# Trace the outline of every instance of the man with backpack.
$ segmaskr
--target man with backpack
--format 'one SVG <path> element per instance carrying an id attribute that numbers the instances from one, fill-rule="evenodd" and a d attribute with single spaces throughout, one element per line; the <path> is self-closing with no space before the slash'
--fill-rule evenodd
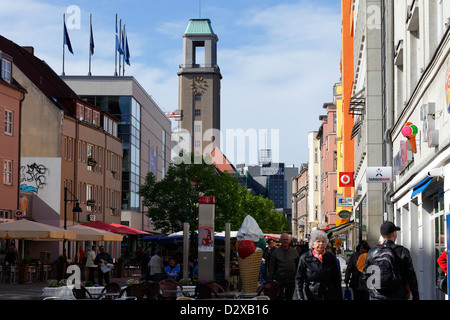
<path id="1" fill-rule="evenodd" d="M 411 292 L 413 300 L 419 300 L 418 284 L 410 253 L 408 249 L 400 245 L 396 245 L 397 233 L 400 229 L 394 223 L 387 221 L 382 224 L 380 228 L 380 232 L 384 242 L 373 248 L 368 252 L 363 272 L 363 279 L 366 283 L 370 296 L 371 300 L 407 300 Z"/>

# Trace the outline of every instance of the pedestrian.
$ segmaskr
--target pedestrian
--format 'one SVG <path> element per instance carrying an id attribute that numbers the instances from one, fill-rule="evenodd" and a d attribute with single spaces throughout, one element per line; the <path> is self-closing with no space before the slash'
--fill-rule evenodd
<path id="1" fill-rule="evenodd" d="M 189 259 L 188 265 L 189 269 L 188 274 L 189 272 L 189 280 L 190 278 L 192 282 L 193 279 L 198 279 L 198 265 L 196 265 L 194 259 Z"/>
<path id="2" fill-rule="evenodd" d="M 285 233 L 280 236 L 281 246 L 275 249 L 270 256 L 269 275 L 269 280 L 278 282 L 281 286 L 282 290 L 280 298 L 284 300 L 292 300 L 295 289 L 295 277 L 299 254 L 296 249 L 290 246 L 291 239 L 288 234 Z"/>
<path id="3" fill-rule="evenodd" d="M 142 278 L 146 280 L 148 279 L 149 275 L 149 267 L 148 265 L 151 258 L 150 251 L 149 247 L 145 248 L 143 253 L 142 256 L 142 267 L 141 265 L 142 271 Z"/>
<path id="4" fill-rule="evenodd" d="M 263 262 L 264 266 L 263 271 L 263 279 L 268 279 L 269 270 L 270 262 L 270 258 L 272 253 L 276 247 L 275 248 L 275 243 L 274 239 L 269 238 L 267 241 L 267 245 L 263 252 Z"/>
<path id="5" fill-rule="evenodd" d="M 344 279 L 344 283 L 353 290 L 354 296 L 354 300 L 368 300 L 369 296 L 367 290 L 363 281 L 361 281 L 362 269 L 360 271 L 358 268 L 358 262 L 362 256 L 367 254 L 368 250 L 370 250 L 370 246 L 367 241 L 363 240 L 358 245 L 355 252 L 350 256 L 347 266 Z"/>
<path id="6" fill-rule="evenodd" d="M 438 257 L 437 262 L 441 269 L 446 275 L 447 273 L 447 252 L 446 250 Z"/>
<path id="7" fill-rule="evenodd" d="M 97 248 L 94 244 L 88 252 L 86 261 L 86 265 L 85 265 L 88 271 L 88 279 L 94 286 L 95 282 L 95 272 L 96 268 L 98 268 L 94 261 L 96 257 L 97 253 Z"/>
<path id="8" fill-rule="evenodd" d="M 156 249 L 155 253 L 151 258 L 149 263 L 150 279 L 150 280 L 154 281 L 158 281 L 162 279 L 164 276 L 164 267 L 161 256 L 161 251 L 158 249 Z"/>
<path id="9" fill-rule="evenodd" d="M 104 246 L 100 246 L 99 248 L 99 252 L 96 257 L 94 261 L 94 262 L 98 267 L 98 284 L 101 285 L 105 284 L 109 284 L 110 280 L 110 273 L 109 273 L 112 268 L 111 266 L 113 262 L 113 261 L 110 255 L 105 250 Z M 104 278 L 104 283 L 103 281 Z"/>
<path id="10" fill-rule="evenodd" d="M 439 279 L 438 282 L 438 286 L 441 291 L 447 294 L 448 292 L 448 287 L 447 282 L 448 284 L 447 273 L 447 252 L 446 250 L 441 254 L 440 254 L 437 260 L 437 264 L 438 264 L 440 268 L 444 273 L 442 276 L 440 272 L 438 275 Z"/>
<path id="11" fill-rule="evenodd" d="M 14 265 L 19 262 L 17 261 L 19 260 L 17 248 L 16 250 L 15 245 L 12 241 L 5 255 L 4 259 L 5 265 Z"/>
<path id="12" fill-rule="evenodd" d="M 380 227 L 380 233 L 383 238 L 384 242 L 369 250 L 365 263 L 362 277 L 368 288 L 371 300 L 407 300 L 411 292 L 413 300 L 419 300 L 418 282 L 409 250 L 403 246 L 395 244 L 397 237 L 397 231 L 402 230 L 392 222 L 386 221 Z"/>
<path id="13" fill-rule="evenodd" d="M 342 278 L 338 268 L 336 257 L 332 252 L 326 251 L 326 246 L 328 242 L 328 237 L 326 233 L 320 230 L 316 230 L 311 232 L 309 243 L 310 248 L 307 252 L 300 256 L 296 277 L 296 281 L 297 295 L 300 300 L 342 300 L 343 297 L 341 284 Z"/>
<path id="14" fill-rule="evenodd" d="M 173 258 L 170 258 L 169 260 L 169 264 L 165 267 L 164 271 L 167 277 L 167 279 L 169 279 L 178 281 L 180 272 L 180 265 L 175 262 L 177 261 Z"/>

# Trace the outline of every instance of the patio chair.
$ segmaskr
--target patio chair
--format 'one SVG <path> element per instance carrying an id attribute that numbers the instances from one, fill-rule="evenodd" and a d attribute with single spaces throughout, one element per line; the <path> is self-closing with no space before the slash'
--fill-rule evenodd
<path id="1" fill-rule="evenodd" d="M 219 281 L 216 282 L 220 285 L 221 285 L 224 291 L 225 292 L 229 292 L 230 288 L 230 281 L 227 280 L 227 279 L 223 279 Z"/>
<path id="2" fill-rule="evenodd" d="M 161 300 L 176 300 L 178 291 L 182 292 L 183 288 L 177 281 L 170 279 L 164 279 L 159 282 L 160 288 L 160 294 L 158 295 L 158 299 Z"/>
<path id="3" fill-rule="evenodd" d="M 74 297 L 78 300 L 82 300 L 93 299 L 92 295 L 90 293 L 85 287 L 82 286 L 78 289 L 74 287 L 72 290 Z"/>
<path id="4" fill-rule="evenodd" d="M 143 284 L 146 289 L 146 300 L 157 300 L 160 293 L 160 285 L 158 282 L 148 281 Z"/>
<path id="5" fill-rule="evenodd" d="M 126 293 L 126 297 L 135 297 L 137 301 L 138 300 L 143 300 L 146 294 L 146 289 L 144 285 L 140 284 L 135 284 L 131 285 L 126 287 L 127 288 L 122 289 L 119 295 L 119 299 L 121 299 Z"/>
<path id="6" fill-rule="evenodd" d="M 199 299 L 209 299 L 218 298 L 218 294 L 216 286 L 205 283 L 200 283 L 196 285 L 195 290 L 194 298 Z"/>
<path id="7" fill-rule="evenodd" d="M 224 288 L 219 282 L 215 281 L 207 281 L 202 283 L 205 284 L 213 288 L 216 293 L 224 293 L 226 292 Z"/>
<path id="8" fill-rule="evenodd" d="M 281 294 L 281 286 L 279 283 L 272 281 L 268 281 L 268 282 L 261 284 L 257 289 L 257 296 L 264 295 L 268 296 L 271 300 L 278 300 Z"/>
<path id="9" fill-rule="evenodd" d="M 119 293 L 119 295 L 121 291 L 121 287 L 118 283 L 114 282 L 110 282 L 105 286 L 101 292 L 102 293 Z M 101 296 L 98 298 L 103 299 L 108 299 L 107 297 L 103 297 Z M 111 299 L 112 299 L 112 296 L 108 298 Z"/>

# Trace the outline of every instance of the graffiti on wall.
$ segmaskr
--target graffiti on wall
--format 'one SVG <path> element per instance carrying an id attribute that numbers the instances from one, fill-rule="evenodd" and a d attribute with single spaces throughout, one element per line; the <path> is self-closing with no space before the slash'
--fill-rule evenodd
<path id="1" fill-rule="evenodd" d="M 47 183 L 47 179 L 49 174 L 49 169 L 43 165 L 39 165 L 36 163 L 31 163 L 33 164 L 28 164 L 24 166 L 21 166 L 21 176 L 20 181 L 21 185 L 20 186 L 21 190 L 26 191 L 30 191 L 38 193 L 39 189 L 43 189 Z"/>

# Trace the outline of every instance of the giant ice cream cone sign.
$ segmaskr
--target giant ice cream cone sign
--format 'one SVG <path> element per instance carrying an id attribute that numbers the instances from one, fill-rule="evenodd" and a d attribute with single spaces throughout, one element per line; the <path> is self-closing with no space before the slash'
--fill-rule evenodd
<path id="1" fill-rule="evenodd" d="M 401 133 L 402 131 L 403 136 L 405 136 L 408 140 L 414 153 L 417 153 L 416 138 L 415 140 L 416 135 L 418 132 L 418 128 L 410 122 L 406 122 L 403 127 Z"/>
<path id="2" fill-rule="evenodd" d="M 255 293 L 258 285 L 259 273 L 261 265 L 263 251 L 261 247 L 265 247 L 264 235 L 258 225 L 255 219 L 248 215 L 241 226 L 237 234 L 237 239 L 239 243 L 237 252 L 238 254 L 238 261 L 243 292 Z M 264 245 L 260 243 L 264 241 Z"/>

